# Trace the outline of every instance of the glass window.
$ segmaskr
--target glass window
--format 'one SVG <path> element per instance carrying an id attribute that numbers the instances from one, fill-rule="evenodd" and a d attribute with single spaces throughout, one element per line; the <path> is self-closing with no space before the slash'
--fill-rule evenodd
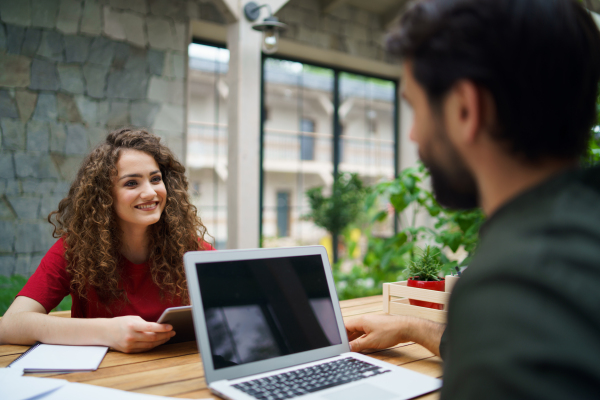
<path id="1" fill-rule="evenodd" d="M 384 179 L 393 179 L 396 174 L 397 133 L 396 114 L 396 82 L 292 61 L 266 57 L 263 66 L 264 87 L 263 104 L 262 227 L 262 246 L 267 247 L 299 245 L 323 244 L 331 251 L 331 240 L 326 232 L 303 217 L 309 213 L 310 209 L 305 193 L 310 188 L 321 186 L 327 194 L 333 185 L 334 160 L 333 153 L 334 147 L 335 79 L 338 79 L 339 101 L 337 112 L 339 123 L 338 129 L 340 136 L 337 144 L 339 155 L 338 172 L 357 173 L 367 186 Z M 374 227 L 374 235 L 390 235 L 394 233 L 394 216 Z"/>
<path id="2" fill-rule="evenodd" d="M 189 61 L 189 77 L 190 99 L 188 113 L 187 171 L 192 188 L 191 194 L 192 200 L 209 232 L 215 238 L 215 248 L 221 249 L 226 247 L 227 233 L 227 111 L 228 86 L 224 80 L 228 69 L 229 51 L 224 48 L 193 43 L 188 47 Z"/>

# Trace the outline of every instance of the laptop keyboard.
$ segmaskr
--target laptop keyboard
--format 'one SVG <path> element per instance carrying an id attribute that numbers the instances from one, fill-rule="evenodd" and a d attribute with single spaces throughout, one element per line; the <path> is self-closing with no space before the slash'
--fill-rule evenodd
<path id="1" fill-rule="evenodd" d="M 390 370 L 350 357 L 326 363 L 267 377 L 232 385 L 234 387 L 259 400 L 271 400 L 288 399 L 374 376 L 390 371 Z"/>

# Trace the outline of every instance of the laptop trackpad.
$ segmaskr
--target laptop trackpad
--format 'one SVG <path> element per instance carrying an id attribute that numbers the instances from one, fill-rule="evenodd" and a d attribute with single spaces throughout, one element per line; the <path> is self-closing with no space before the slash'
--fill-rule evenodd
<path id="1" fill-rule="evenodd" d="M 372 399 L 385 400 L 397 398 L 397 394 L 385 390 L 373 385 L 367 383 L 363 383 L 349 388 L 340 390 L 326 395 L 321 395 L 321 397 L 331 400 L 362 400 L 370 398 Z"/>

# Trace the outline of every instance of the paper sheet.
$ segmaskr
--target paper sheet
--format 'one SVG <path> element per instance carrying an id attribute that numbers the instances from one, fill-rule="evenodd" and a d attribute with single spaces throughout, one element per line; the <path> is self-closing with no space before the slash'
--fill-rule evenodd
<path id="1" fill-rule="evenodd" d="M 108 348 L 103 346 L 74 346 L 58 345 L 40 344 L 25 355 L 20 359 L 10 365 L 10 369 L 20 369 L 26 372 L 31 371 L 39 372 L 48 371 L 62 372 L 77 371 L 89 371 L 96 370 L 107 352 Z"/>
<path id="2" fill-rule="evenodd" d="M 65 380 L 45 378 L 25 377 L 20 376 L 22 371 L 9 368 L 2 368 L 0 371 L 0 398 L 3 400 L 26 400 L 55 391 L 59 388 L 69 384 Z"/>

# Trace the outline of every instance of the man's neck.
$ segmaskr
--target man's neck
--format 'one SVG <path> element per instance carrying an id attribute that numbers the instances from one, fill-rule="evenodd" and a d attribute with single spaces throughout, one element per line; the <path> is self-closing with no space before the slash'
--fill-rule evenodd
<path id="1" fill-rule="evenodd" d="M 480 193 L 480 204 L 484 212 L 488 217 L 495 213 L 500 207 L 527 190 L 534 187 L 556 175 L 568 169 L 573 168 L 577 165 L 575 161 L 571 160 L 547 160 L 534 164 L 530 164 L 513 158 L 503 157 L 497 157 L 493 162 L 487 163 L 475 173 Z"/>

